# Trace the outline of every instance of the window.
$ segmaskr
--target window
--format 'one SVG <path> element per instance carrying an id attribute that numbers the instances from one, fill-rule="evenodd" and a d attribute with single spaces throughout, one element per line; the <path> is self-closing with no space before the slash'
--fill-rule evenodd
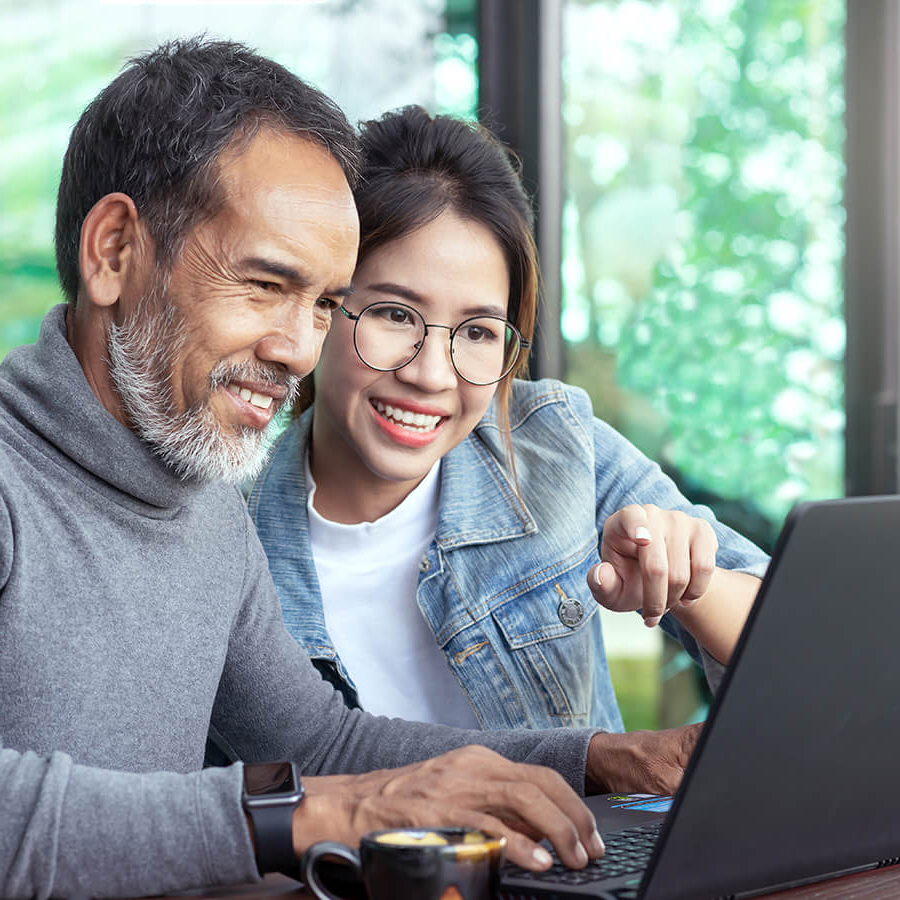
<path id="1" fill-rule="evenodd" d="M 590 391 L 596 411 L 667 468 L 690 497 L 713 506 L 720 517 L 768 548 L 790 507 L 798 500 L 843 494 L 843 379 L 844 335 L 842 269 L 844 256 L 843 157 L 843 2 L 745 3 L 734 0 L 611 0 L 603 2 L 568 1 L 563 8 L 563 117 L 566 152 L 562 333 L 566 344 L 567 378 Z"/>
<path id="2" fill-rule="evenodd" d="M 769 550 L 789 509 L 798 500 L 844 494 L 844 327 L 842 269 L 844 261 L 844 3 L 840 0 L 796 3 L 708 0 L 565 0 L 562 7 L 564 185 L 561 322 L 567 380 L 588 389 L 596 411 L 664 467 L 693 501 L 709 504 L 724 521 Z M 659 633 L 612 614 L 605 616 L 610 654 L 626 656 L 612 667 L 628 727 L 670 725 L 704 717 L 704 698 L 688 656 L 667 640 L 663 647 L 661 718 L 646 707 L 657 691 L 634 692 L 635 679 L 647 678 L 641 657 L 659 655 Z"/>
<path id="3" fill-rule="evenodd" d="M 200 35 L 240 40 L 270 56 L 335 98 L 353 123 L 396 106 L 417 102 L 434 111 L 474 116 L 477 86 L 475 73 L 474 0 L 354 0 L 302 0 L 294 3 L 208 2 L 185 4 L 91 0 L 35 0 L 28 4 L 4 4 L 6 35 L 14 35 L 16 50 L 0 58 L 0 148 L 4 163 L 0 176 L 0 206 L 4 213 L 0 227 L 0 359 L 13 346 L 35 340 L 41 318 L 50 306 L 60 301 L 52 244 L 56 193 L 61 163 L 71 128 L 87 103 L 116 75 L 127 58 L 170 38 Z M 92 37 L 88 42 L 72 38 L 85 33 Z"/>

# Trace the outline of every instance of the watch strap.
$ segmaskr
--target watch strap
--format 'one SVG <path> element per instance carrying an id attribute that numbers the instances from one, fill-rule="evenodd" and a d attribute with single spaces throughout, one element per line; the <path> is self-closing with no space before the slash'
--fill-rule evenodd
<path id="1" fill-rule="evenodd" d="M 255 854 L 258 870 L 261 875 L 271 872 L 296 873 L 298 863 L 293 844 L 293 812 L 303 799 L 304 789 L 295 766 L 289 764 L 293 773 L 294 790 L 286 794 L 275 793 L 270 796 L 247 797 L 246 789 L 243 798 L 244 809 L 252 824 Z M 245 764 L 245 786 L 248 772 L 255 764 Z"/>
<path id="2" fill-rule="evenodd" d="M 267 807 L 250 807 L 246 809 L 253 826 L 257 867 L 261 875 L 271 872 L 289 872 L 296 868 L 297 860 L 293 845 L 293 813 L 296 806 L 269 806 Z"/>

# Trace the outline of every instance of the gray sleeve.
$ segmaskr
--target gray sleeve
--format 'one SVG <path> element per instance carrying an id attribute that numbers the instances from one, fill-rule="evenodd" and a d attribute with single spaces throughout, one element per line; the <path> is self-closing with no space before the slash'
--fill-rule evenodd
<path id="1" fill-rule="evenodd" d="M 698 645 L 702 666 L 706 680 L 710 690 L 713 694 L 717 693 L 723 677 L 724 676 L 725 666 L 709 654 L 702 646 Z"/>
<path id="2" fill-rule="evenodd" d="M 307 775 L 361 772 L 409 764 L 470 743 L 486 746 L 513 760 L 546 765 L 558 770 L 576 791 L 583 794 L 588 742 L 595 729 L 473 731 L 375 716 L 346 707 L 341 696 L 321 676 L 286 629 L 264 553 L 254 532 L 250 538 L 252 555 L 259 554 L 259 565 L 251 595 L 234 625 L 229 652 L 213 714 L 213 727 L 234 757 L 248 762 L 292 758 Z"/>
<path id="3" fill-rule="evenodd" d="M 258 877 L 240 799 L 241 765 L 216 767 L 186 774 L 166 772 L 136 773 L 104 770 L 75 764 L 70 756 L 56 751 L 47 756 L 3 747 L 0 741 L 0 896 L 5 898 L 92 897 L 155 895 L 209 885 L 251 881 Z M 305 774 L 353 773 L 410 763 L 468 743 L 481 743 L 517 760 L 550 765 L 582 793 L 589 731 L 513 732 L 472 732 L 382 718 L 346 709 L 340 697 L 321 678 L 284 626 L 265 557 L 257 541 L 258 553 L 244 603 L 234 624 L 213 714 L 213 726 L 246 761 L 296 759 Z"/>
<path id="4" fill-rule="evenodd" d="M 57 752 L 46 757 L 5 747 L 0 734 L 0 898 L 19 898 L 132 896 L 182 890 L 203 885 L 248 881 L 258 877 L 240 801 L 241 767 L 180 775 L 168 773 L 138 774 L 100 770 L 74 764 L 70 756 Z M 11 567 L 13 543 L 5 504 L 0 503 L 0 594 Z"/>
<path id="5" fill-rule="evenodd" d="M 182 775 L 170 773 L 138 774 L 100 770 L 77 765 L 63 752 L 44 757 L 30 752 L 22 753 L 0 746 L 0 896 L 5 898 L 94 897 L 152 895 L 206 885 L 252 881 L 258 876 L 240 802 L 241 773 L 239 765 Z"/>
<path id="6" fill-rule="evenodd" d="M 0 501 L 0 592 L 2 592 L 12 568 L 14 544 L 12 528 L 6 503 Z"/>

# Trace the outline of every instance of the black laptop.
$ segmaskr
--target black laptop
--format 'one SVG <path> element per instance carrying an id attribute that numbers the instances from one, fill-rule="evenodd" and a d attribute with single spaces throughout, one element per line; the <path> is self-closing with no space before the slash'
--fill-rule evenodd
<path id="1" fill-rule="evenodd" d="M 591 897 L 666 900 L 743 897 L 900 862 L 900 496 L 884 496 L 801 503 L 788 516 L 760 590 L 676 796 L 606 795 L 589 799 L 607 846 L 607 856 L 581 871 L 556 866 L 548 873 L 530 873 L 508 865 L 498 894 L 501 899 Z"/>

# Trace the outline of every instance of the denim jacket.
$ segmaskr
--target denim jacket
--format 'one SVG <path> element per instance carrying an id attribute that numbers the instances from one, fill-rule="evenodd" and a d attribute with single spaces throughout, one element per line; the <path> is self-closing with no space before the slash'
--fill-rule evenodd
<path id="1" fill-rule="evenodd" d="M 605 423 L 595 418 L 586 392 L 553 380 L 516 381 L 511 390 L 509 410 L 520 498 L 507 467 L 503 440 L 493 405 L 473 432 L 441 461 L 441 504 L 435 538 L 420 564 L 417 603 L 484 728 L 591 726 L 615 732 L 623 728 L 608 668 L 598 606 L 585 582 L 588 570 L 599 561 L 599 541 L 604 519 L 624 505 L 653 503 L 662 508 L 686 510 L 713 523 L 719 542 L 717 565 L 762 576 L 769 558 L 753 544 L 717 521 L 707 507 L 691 505 L 659 467 Z M 277 440 L 269 464 L 253 485 L 248 496 L 249 509 L 268 557 L 288 628 L 327 679 L 342 691 L 349 706 L 357 705 L 355 688 L 326 631 L 320 592 L 309 543 L 304 457 L 313 416 L 310 409 Z M 714 687 L 723 670 L 670 615 L 660 623 L 704 666 Z M 372 636 L 390 652 L 390 628 L 387 622 L 383 633 Z"/>

